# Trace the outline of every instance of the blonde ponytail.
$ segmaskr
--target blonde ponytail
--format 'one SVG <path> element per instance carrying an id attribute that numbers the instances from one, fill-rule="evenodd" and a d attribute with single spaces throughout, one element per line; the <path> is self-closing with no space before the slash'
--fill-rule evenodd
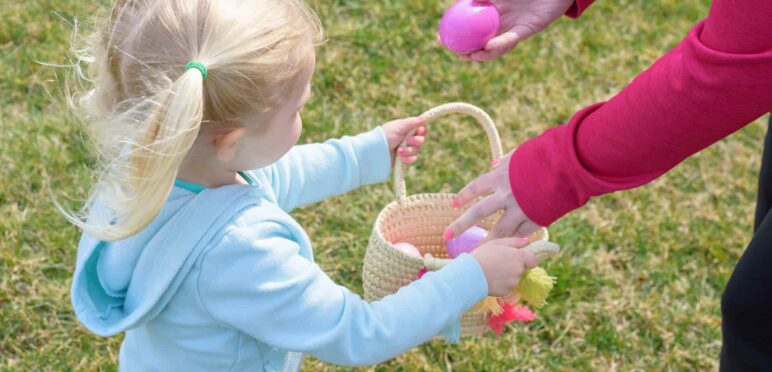
<path id="1" fill-rule="evenodd" d="M 132 144 L 133 148 L 130 152 L 127 173 L 131 177 L 124 180 L 129 192 L 119 198 L 112 198 L 112 208 L 126 212 L 119 229 L 102 225 L 103 239 L 112 240 L 135 234 L 148 225 L 157 214 L 171 191 L 177 170 L 196 139 L 202 121 L 203 107 L 203 93 L 201 73 L 189 70 L 185 73 L 166 91 L 159 94 L 158 104 L 145 122 L 140 125 L 136 143 Z M 85 231 L 95 234 L 86 227 Z"/>
<path id="2" fill-rule="evenodd" d="M 315 14 L 298 0 L 257 0 L 246 2 L 237 0 L 126 0 L 117 4 L 104 28 L 94 36 L 93 56 L 82 57 L 92 62 L 92 87 L 78 102 L 99 151 L 99 178 L 81 214 L 64 213 L 68 219 L 92 236 L 109 241 L 126 238 L 144 229 L 157 215 L 170 193 L 180 165 L 196 140 L 201 125 L 215 125 L 219 122 L 241 118 L 270 109 L 281 99 L 284 90 L 300 71 L 313 62 L 313 45 L 321 41 L 322 31 Z M 208 78 L 205 70 L 184 67 L 192 59 L 200 60 L 209 69 Z"/>

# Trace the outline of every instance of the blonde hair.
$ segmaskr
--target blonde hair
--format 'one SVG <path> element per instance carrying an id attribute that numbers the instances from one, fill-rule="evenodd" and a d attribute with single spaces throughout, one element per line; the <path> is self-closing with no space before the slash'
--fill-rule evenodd
<path id="1" fill-rule="evenodd" d="M 89 64 L 90 89 L 76 101 L 99 151 L 98 180 L 79 216 L 65 212 L 66 217 L 92 236 L 104 240 L 118 240 L 134 235 L 153 221 L 170 193 L 179 167 L 197 137 L 200 126 L 242 118 L 268 110 L 277 105 L 298 74 L 313 63 L 313 46 L 322 41 L 322 29 L 315 13 L 299 0 L 119 0 L 113 7 L 107 20 L 92 37 L 86 54 L 78 57 Z M 206 80 L 196 68 L 184 70 L 190 60 L 201 61 L 209 71 Z"/>

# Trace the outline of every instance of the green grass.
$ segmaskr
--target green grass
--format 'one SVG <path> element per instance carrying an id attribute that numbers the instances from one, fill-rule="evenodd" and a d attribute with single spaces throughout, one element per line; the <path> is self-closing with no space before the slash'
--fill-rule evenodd
<path id="1" fill-rule="evenodd" d="M 759 121 L 686 161 L 670 173 L 646 187 L 599 198 L 550 227 L 553 239 L 562 245 L 563 253 L 545 266 L 560 282 L 537 321 L 494 338 L 467 340 L 456 346 L 430 342 L 373 369 L 380 370 L 629 369 L 716 369 L 720 345 L 720 293 L 751 234 L 756 179 L 764 131 Z M 496 121 L 507 149 L 549 127 L 563 122 L 584 105 L 610 97 L 685 35 L 690 26 L 708 13 L 707 0 L 602 1 L 592 7 L 580 21 L 561 20 L 547 32 L 524 43 L 504 59 L 486 64 L 463 63 L 435 45 L 434 31 L 447 1 L 403 1 L 353 2 L 337 0 L 317 3 L 330 39 L 319 51 L 314 85 L 315 97 L 306 107 L 304 142 L 363 131 L 390 119 L 417 114 L 439 103 L 461 100 L 482 106 Z M 82 131 L 65 106 L 62 79 L 69 71 L 36 63 L 66 64 L 72 18 L 77 16 L 86 26 L 98 4 L 84 0 L 42 0 L 27 2 L 13 1 L 0 8 L 0 291 L 0 370 L 115 370 L 120 337 L 99 339 L 78 325 L 69 305 L 69 287 L 79 233 L 55 211 L 48 189 L 72 208 L 86 195 L 91 178 L 87 168 L 91 159 Z M 371 227 L 378 211 L 394 198 L 387 183 L 308 207 L 295 214 L 311 235 L 320 265 L 339 282 L 361 293 L 361 264 Z M 486 169 L 488 160 L 483 135 L 468 119 L 451 119 L 435 124 L 421 161 L 407 173 L 409 192 L 455 191 Z M 305 364 L 308 370 L 340 369 L 312 359 Z"/>

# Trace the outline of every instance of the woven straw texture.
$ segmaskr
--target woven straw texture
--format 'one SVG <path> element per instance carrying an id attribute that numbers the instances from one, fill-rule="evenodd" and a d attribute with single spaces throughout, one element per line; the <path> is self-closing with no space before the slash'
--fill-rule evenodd
<path id="1" fill-rule="evenodd" d="M 442 236 L 445 228 L 464 212 L 465 208 L 456 209 L 452 205 L 454 194 L 446 193 L 430 193 L 407 195 L 402 165 L 399 161 L 395 163 L 394 176 L 394 187 L 397 198 L 383 209 L 377 218 L 371 235 L 364 260 L 363 281 L 365 298 L 369 301 L 380 299 L 417 279 L 418 273 L 425 268 L 430 271 L 438 270 L 450 262 Z M 433 108 L 421 115 L 429 122 L 441 116 L 454 113 L 463 113 L 473 116 L 484 128 L 489 140 L 492 158 L 497 159 L 502 156 L 501 144 L 498 133 L 490 117 L 480 109 L 467 103 L 450 103 Z M 485 312 L 477 308 L 473 308 L 461 317 L 461 336 L 479 336 L 489 330 Z M 547 242 L 547 229 L 542 229 L 531 236 L 531 244 L 525 248 L 533 252 L 539 260 L 557 252 L 558 246 Z M 422 254 L 423 258 L 413 257 L 395 249 L 392 243 L 407 242 L 413 244 Z M 497 214 L 484 219 L 478 226 L 491 231 L 501 214 Z"/>

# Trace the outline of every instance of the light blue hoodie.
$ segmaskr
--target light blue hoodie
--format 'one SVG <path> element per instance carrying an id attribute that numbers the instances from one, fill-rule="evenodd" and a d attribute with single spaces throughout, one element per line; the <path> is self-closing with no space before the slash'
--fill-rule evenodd
<path id="1" fill-rule="evenodd" d="M 275 165 L 244 174 L 253 185 L 233 185 L 211 189 L 179 181 L 154 222 L 137 235 L 117 242 L 101 242 L 84 234 L 80 242 L 72 290 L 72 303 L 79 320 L 91 331 L 103 337 L 127 332 L 120 351 L 120 370 L 130 371 L 259 370 L 275 371 L 298 370 L 304 352 L 327 362 L 344 365 L 367 365 L 381 362 L 407 351 L 437 334 L 487 294 L 487 282 L 477 261 L 466 254 L 438 272 L 430 273 L 383 300 L 369 303 L 332 281 L 314 262 L 309 238 L 288 211 L 365 185 L 387 180 L 392 162 L 382 129 L 319 144 L 296 146 Z"/>

